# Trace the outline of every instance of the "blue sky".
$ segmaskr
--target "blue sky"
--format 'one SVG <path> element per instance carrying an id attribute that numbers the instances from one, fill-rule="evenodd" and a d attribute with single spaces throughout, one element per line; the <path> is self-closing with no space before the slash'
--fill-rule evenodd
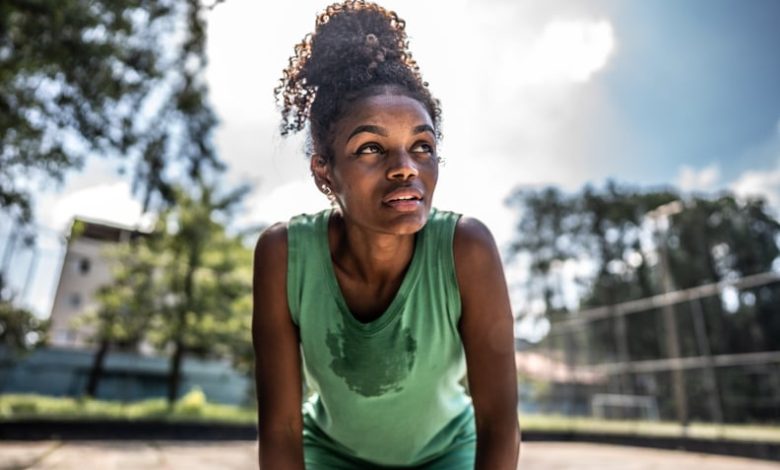
<path id="1" fill-rule="evenodd" d="M 515 186 L 537 187 L 552 184 L 573 191 L 585 184 L 602 184 L 608 179 L 640 186 L 674 185 L 689 191 L 733 190 L 742 195 L 761 194 L 780 209 L 780 21 L 780 2 L 774 0 L 574 1 L 452 0 L 446 3 L 403 0 L 382 2 L 406 20 L 412 49 L 426 79 L 443 104 L 445 138 L 440 149 L 448 162 L 441 172 L 435 205 L 481 218 L 491 229 L 501 246 L 510 240 L 515 216 L 503 206 L 503 200 Z M 300 0 L 293 10 L 283 4 L 228 0 L 209 13 L 209 81 L 212 101 L 222 123 L 214 138 L 221 157 L 229 166 L 225 181 L 251 183 L 254 189 L 236 222 L 237 226 L 284 220 L 296 213 L 327 208 L 327 202 L 311 183 L 301 139 L 283 140 L 277 135 L 278 118 L 271 93 L 296 43 L 312 28 L 315 16 L 327 2 Z M 140 216 L 140 205 L 129 195 L 129 182 L 116 174 L 117 163 L 92 157 L 81 172 L 69 175 L 64 186 L 41 193 L 37 201 L 38 223 L 46 229 L 34 286 L 23 301 L 44 316 L 48 315 L 53 290 L 61 265 L 61 245 L 53 234 L 63 231 L 75 214 L 132 225 Z M 19 286 L 28 269 L 25 252 L 14 260 L 14 278 Z M 4 246 L 7 231 L 0 228 L 0 247 Z M 510 281 L 524 274 L 508 270 Z"/>
<path id="2" fill-rule="evenodd" d="M 718 164 L 725 180 L 749 168 L 773 170 L 780 155 L 749 154 L 750 149 L 776 134 L 780 110 L 780 54 L 776 51 L 780 43 L 780 2 L 769 0 L 742 2 L 731 0 L 683 1 L 624 2 L 613 18 L 616 36 L 620 39 L 620 50 L 604 77 L 604 84 L 631 136 L 632 148 L 626 149 L 625 164 L 615 176 L 642 182 L 673 182 L 681 162 L 696 167 Z M 619 150 L 614 151 L 614 161 L 620 161 Z"/>

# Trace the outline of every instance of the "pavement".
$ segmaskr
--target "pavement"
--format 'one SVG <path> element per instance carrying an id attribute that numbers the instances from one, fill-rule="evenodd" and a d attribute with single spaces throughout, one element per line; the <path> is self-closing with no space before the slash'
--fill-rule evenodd
<path id="1" fill-rule="evenodd" d="M 0 441 L 0 470 L 164 470 L 180 469 L 193 470 L 256 470 L 256 444 L 245 441 L 236 442 L 108 441 L 40 441 L 30 442 Z M 643 470 L 666 469 L 746 470 L 780 470 L 780 462 L 775 462 L 674 451 L 595 444 L 575 443 L 532 442 L 523 444 L 519 470 Z"/>

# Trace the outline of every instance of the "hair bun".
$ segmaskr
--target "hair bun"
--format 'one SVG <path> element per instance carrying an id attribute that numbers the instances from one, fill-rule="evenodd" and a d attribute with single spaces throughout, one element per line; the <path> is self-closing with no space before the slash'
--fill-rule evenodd
<path id="1" fill-rule="evenodd" d="M 291 59 L 275 92 L 282 111 L 282 135 L 303 130 L 309 117 L 316 113 L 316 118 L 312 120 L 312 134 L 316 142 L 324 140 L 320 134 L 327 131 L 327 125 L 339 114 L 343 104 L 360 91 L 370 87 L 387 85 L 400 87 L 425 104 L 435 122 L 438 115 L 438 103 L 423 84 L 418 68 L 409 51 L 404 22 L 393 12 L 363 0 L 348 0 L 329 6 L 317 17 L 315 31 L 295 47 L 295 54 Z"/>
<path id="2" fill-rule="evenodd" d="M 311 40 L 311 53 L 306 62 L 301 68 L 301 78 L 305 78 L 308 84 L 314 87 L 339 87 L 345 84 L 342 80 L 333 78 L 342 77 L 346 70 L 351 70 L 350 76 L 356 81 L 350 80 L 355 86 L 359 82 L 367 81 L 382 64 L 393 62 L 408 67 L 403 58 L 409 57 L 405 32 L 401 28 L 402 22 L 392 21 L 393 13 L 384 11 L 360 2 L 346 4 L 337 13 L 327 14 L 322 17 Z"/>
<path id="3" fill-rule="evenodd" d="M 380 64 L 386 61 L 388 50 L 380 44 L 379 38 L 374 33 L 368 33 L 365 38 L 365 43 L 364 50 L 370 61 L 367 68 L 369 72 L 374 72 Z"/>

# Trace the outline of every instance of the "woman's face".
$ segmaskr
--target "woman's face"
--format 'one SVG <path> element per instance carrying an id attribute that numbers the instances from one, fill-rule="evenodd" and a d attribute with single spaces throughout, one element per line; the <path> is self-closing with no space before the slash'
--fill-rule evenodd
<path id="1" fill-rule="evenodd" d="M 411 234 L 421 229 L 427 221 L 438 176 L 438 159 L 436 153 L 436 137 L 431 118 L 423 105 L 413 98 L 395 94 L 382 94 L 364 98 L 355 102 L 335 125 L 331 145 L 332 159 L 327 161 L 315 155 L 311 162 L 317 186 L 327 185 L 347 221 L 372 231 L 390 234 Z"/>

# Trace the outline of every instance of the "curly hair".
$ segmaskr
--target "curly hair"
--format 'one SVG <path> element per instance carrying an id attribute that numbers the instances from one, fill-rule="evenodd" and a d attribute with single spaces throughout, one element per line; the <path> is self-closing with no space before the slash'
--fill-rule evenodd
<path id="1" fill-rule="evenodd" d="M 409 50 L 404 21 L 393 12 L 363 0 L 348 0 L 327 7 L 317 18 L 314 33 L 306 36 L 295 48 L 295 52 L 274 91 L 282 113 L 281 134 L 285 136 L 303 130 L 308 120 L 314 150 L 327 158 L 331 158 L 329 135 L 333 124 L 341 117 L 351 103 L 368 96 L 390 92 L 406 95 L 420 102 L 428 111 L 438 135 L 440 120 L 440 104 L 429 91 L 427 82 L 422 81 L 419 69 Z"/>

